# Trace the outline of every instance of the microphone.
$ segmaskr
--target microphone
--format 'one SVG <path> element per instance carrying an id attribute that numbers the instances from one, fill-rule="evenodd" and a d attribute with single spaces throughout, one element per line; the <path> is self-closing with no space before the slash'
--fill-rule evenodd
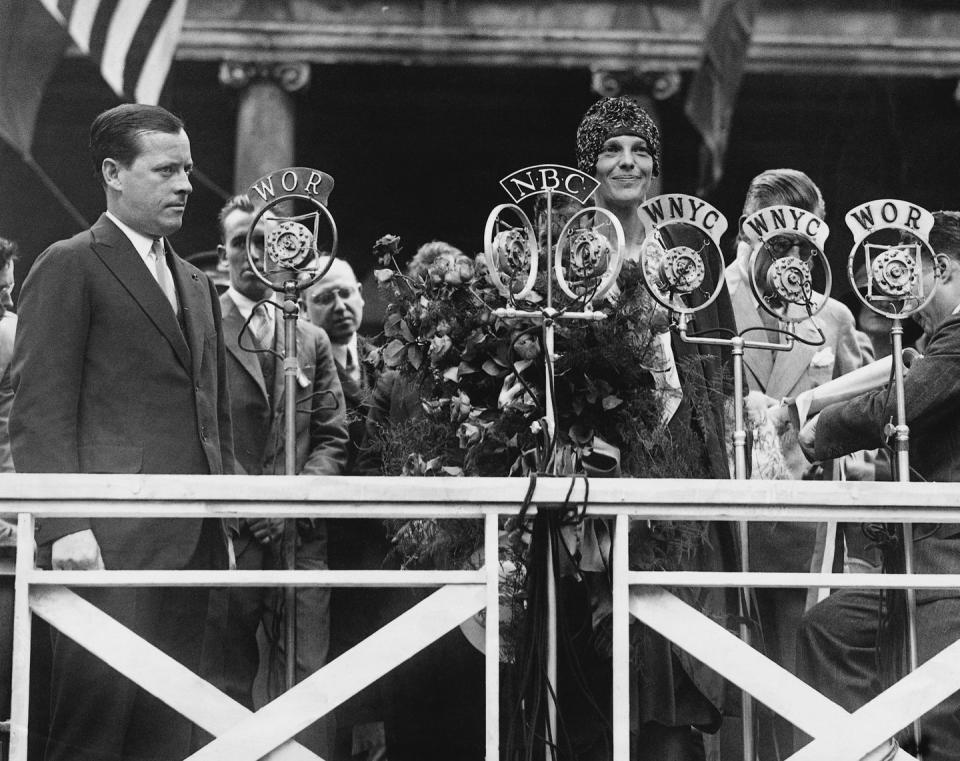
<path id="1" fill-rule="evenodd" d="M 246 239 L 247 259 L 254 274 L 274 291 L 291 293 L 304 290 L 324 276 L 332 265 L 337 252 L 338 236 L 336 224 L 326 204 L 335 182 L 331 176 L 318 170 L 305 167 L 290 167 L 264 175 L 249 187 L 246 194 L 257 210 L 249 226 Z M 321 236 L 321 219 L 325 224 L 324 246 L 329 242 L 329 260 L 322 265 L 318 246 Z M 266 228 L 262 252 L 255 243 L 255 232 L 262 223 Z M 276 211 L 299 210 L 308 209 L 305 213 L 279 215 Z"/>
<path id="2" fill-rule="evenodd" d="M 708 307 L 717 297 L 723 287 L 725 266 L 719 240 L 727 228 L 726 219 L 716 208 L 696 197 L 679 194 L 665 194 L 651 199 L 640 206 L 638 212 L 647 232 L 641 247 L 641 273 L 646 288 L 658 303 L 675 313 L 690 314 Z M 717 272 L 715 288 L 701 299 L 695 298 L 688 301 L 683 297 L 704 291 L 708 269 Z M 715 266 L 711 267 L 711 255 Z"/>
<path id="3" fill-rule="evenodd" d="M 558 235 L 554 271 L 558 287 L 570 298 L 577 302 L 591 302 L 604 296 L 615 284 L 621 270 L 626 246 L 623 228 L 618 218 L 606 209 L 594 206 L 581 209 L 570 216 Z M 601 227 L 610 230 L 614 236 L 616 245 L 601 231 Z M 582 226 L 585 221 L 590 227 Z"/>
<path id="4" fill-rule="evenodd" d="M 525 299 L 533 290 L 537 277 L 539 258 L 539 249 L 533 225 L 522 209 L 517 204 L 499 204 L 488 215 L 484 235 L 484 257 L 487 279 L 501 295 L 512 301 Z M 521 223 L 519 227 L 508 224 L 501 216 L 508 212 Z"/>
<path id="5" fill-rule="evenodd" d="M 929 243 L 929 235 L 934 222 L 933 215 L 928 211 L 908 202 L 892 199 L 880 199 L 862 204 L 847 213 L 845 220 L 855 240 L 847 261 L 847 274 L 854 292 L 862 303 L 873 311 L 890 319 L 902 319 L 922 309 L 933 296 L 939 283 L 940 273 L 934 265 L 935 253 Z M 933 287 L 926 289 L 922 275 L 924 269 L 933 270 Z"/>
<path id="6" fill-rule="evenodd" d="M 832 273 L 823 249 L 830 230 L 824 221 L 811 212 L 791 206 L 773 206 L 758 210 L 744 220 L 742 228 L 744 236 L 753 249 L 748 267 L 750 286 L 756 300 L 765 311 L 782 322 L 800 322 L 818 313 L 826 303 L 832 284 Z"/>
<path id="7" fill-rule="evenodd" d="M 275 229 L 266 236 L 265 243 L 265 252 L 271 262 L 280 269 L 297 270 L 302 269 L 317 252 L 314 235 L 306 226 L 296 219 L 290 218 L 277 218 L 271 221 L 275 224 Z"/>

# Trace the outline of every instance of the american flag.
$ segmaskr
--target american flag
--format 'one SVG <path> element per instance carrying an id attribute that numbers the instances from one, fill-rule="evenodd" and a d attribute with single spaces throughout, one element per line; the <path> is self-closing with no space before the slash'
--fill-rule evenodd
<path id="1" fill-rule="evenodd" d="M 172 60 L 185 13 L 187 0 L 40 0 L 54 18 L 68 31 L 73 42 L 98 65 L 104 79 L 119 97 L 145 104 L 156 104 Z"/>

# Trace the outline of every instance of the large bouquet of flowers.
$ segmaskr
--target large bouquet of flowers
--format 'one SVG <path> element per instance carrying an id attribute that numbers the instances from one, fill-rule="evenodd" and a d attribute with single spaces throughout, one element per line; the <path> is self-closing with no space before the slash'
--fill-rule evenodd
<path id="1" fill-rule="evenodd" d="M 645 290 L 637 263 L 625 262 L 618 279 L 615 298 L 596 305 L 606 316 L 605 320 L 555 322 L 556 356 L 553 393 L 557 426 L 555 442 L 545 442 L 542 432 L 545 375 L 540 323 L 531 319 L 494 317 L 493 310 L 506 304 L 503 296 L 487 281 L 483 257 L 472 258 L 441 242 L 424 245 L 409 268 L 400 268 L 401 240 L 389 234 L 375 243 L 376 278 L 389 297 L 382 344 L 375 359 L 403 390 L 397 393 L 419 399 L 419 414 L 390 419 L 375 430 L 369 445 L 380 458 L 384 474 L 498 476 L 528 473 L 544 466 L 546 456 L 555 458 L 553 473 L 639 477 L 697 477 L 703 474 L 704 451 L 701 437 L 691 427 L 666 425 L 675 401 L 657 380 L 671 360 L 662 351 L 668 317 Z M 395 547 L 407 565 L 442 567 L 464 566 L 482 541 L 474 521 L 412 521 L 393 526 Z M 698 525 L 665 522 L 655 525 L 648 541 L 631 552 L 634 567 L 675 569 L 704 537 Z M 712 396 L 721 390 L 686 382 L 682 391 L 696 414 L 708 415 Z M 518 308 L 536 312 L 544 289 L 542 281 Z M 687 373 L 685 378 L 703 378 L 701 373 Z"/>

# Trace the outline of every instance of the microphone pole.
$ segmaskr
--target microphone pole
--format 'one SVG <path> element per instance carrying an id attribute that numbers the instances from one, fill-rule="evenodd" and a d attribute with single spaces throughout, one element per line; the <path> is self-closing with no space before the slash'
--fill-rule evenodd
<path id="1" fill-rule="evenodd" d="M 333 264 L 337 248 L 337 227 L 326 205 L 334 184 L 331 176 L 317 170 L 303 167 L 293 167 L 275 171 L 257 180 L 247 191 L 247 195 L 258 210 L 248 229 L 246 247 L 248 261 L 254 274 L 271 289 L 284 295 L 280 308 L 283 314 L 284 474 L 290 477 L 298 473 L 296 450 L 297 381 L 299 370 L 297 343 L 297 322 L 299 318 L 299 294 L 322 278 Z M 296 586 L 288 585 L 283 590 L 284 656 L 284 688 L 289 691 L 296 683 L 297 643 L 296 631 L 297 609 Z M 281 543 L 282 568 L 288 571 L 296 570 L 298 530 L 296 518 L 285 518 Z M 317 246 L 321 216 L 325 221 L 332 235 L 329 258 L 324 268 L 320 269 Z M 253 242 L 254 230 L 269 211 L 268 221 L 276 227 L 265 239 L 263 252 L 258 252 Z M 296 201 L 307 204 L 312 211 L 294 216 L 275 214 L 272 210 L 278 207 L 288 208 Z M 283 192 L 279 195 L 275 190 L 278 186 Z"/>
<path id="2" fill-rule="evenodd" d="M 855 293 L 865 306 L 891 321 L 892 368 L 895 399 L 895 420 L 884 427 L 887 439 L 893 438 L 897 481 L 902 484 L 910 481 L 909 440 L 904 384 L 903 319 L 918 312 L 930 302 L 939 284 L 939 271 L 935 265 L 935 252 L 929 244 L 929 235 L 934 223 L 933 214 L 911 203 L 893 199 L 881 199 L 864 203 L 847 213 L 845 220 L 854 237 L 854 245 L 848 257 L 847 274 Z M 914 587 L 905 589 L 906 606 L 906 641 L 908 674 L 919 667 L 916 595 Z M 914 571 L 913 524 L 905 521 L 902 525 L 904 574 L 911 575 Z M 867 242 L 878 231 L 889 235 L 890 231 L 900 232 L 900 241 L 894 244 Z M 933 285 L 928 294 L 924 292 L 922 276 L 925 254 L 934 273 Z M 919 717 L 912 725 L 918 760 L 922 761 L 921 741 L 922 727 Z M 862 253 L 865 284 L 855 265 L 858 253 Z"/>

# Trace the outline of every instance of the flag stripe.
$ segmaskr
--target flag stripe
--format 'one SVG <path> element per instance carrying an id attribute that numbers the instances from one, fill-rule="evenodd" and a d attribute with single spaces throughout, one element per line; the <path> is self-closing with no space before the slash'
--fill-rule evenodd
<path id="1" fill-rule="evenodd" d="M 159 35 L 151 47 L 143 67 L 134 95 L 137 102 L 153 104 L 157 103 L 172 62 L 177 45 L 180 32 L 186 12 L 187 0 L 174 0 L 174 4 L 166 19 Z"/>
<path id="2" fill-rule="evenodd" d="M 92 24 L 88 49 L 91 59 L 99 66 L 101 64 L 109 30 L 119 0 L 101 0 L 97 9 Z"/>
<path id="3" fill-rule="evenodd" d="M 115 92 L 121 95 L 124 93 L 124 63 L 146 7 L 143 0 L 120 0 L 110 21 L 100 67 L 103 77 Z"/>
<path id="4" fill-rule="evenodd" d="M 80 49 L 85 53 L 89 53 L 91 31 L 100 0 L 75 0 L 69 20 L 69 31 L 71 36 Z"/>
<path id="5" fill-rule="evenodd" d="M 147 58 L 153 46 L 162 43 L 162 37 L 167 34 L 165 24 L 173 6 L 172 0 L 151 0 L 150 4 L 143 16 L 126 56 L 123 72 L 123 91 L 133 95 L 137 94 L 139 84 Z M 137 102 L 151 102 L 144 101 L 137 97 Z M 160 82 L 165 78 L 165 72 Z"/>

